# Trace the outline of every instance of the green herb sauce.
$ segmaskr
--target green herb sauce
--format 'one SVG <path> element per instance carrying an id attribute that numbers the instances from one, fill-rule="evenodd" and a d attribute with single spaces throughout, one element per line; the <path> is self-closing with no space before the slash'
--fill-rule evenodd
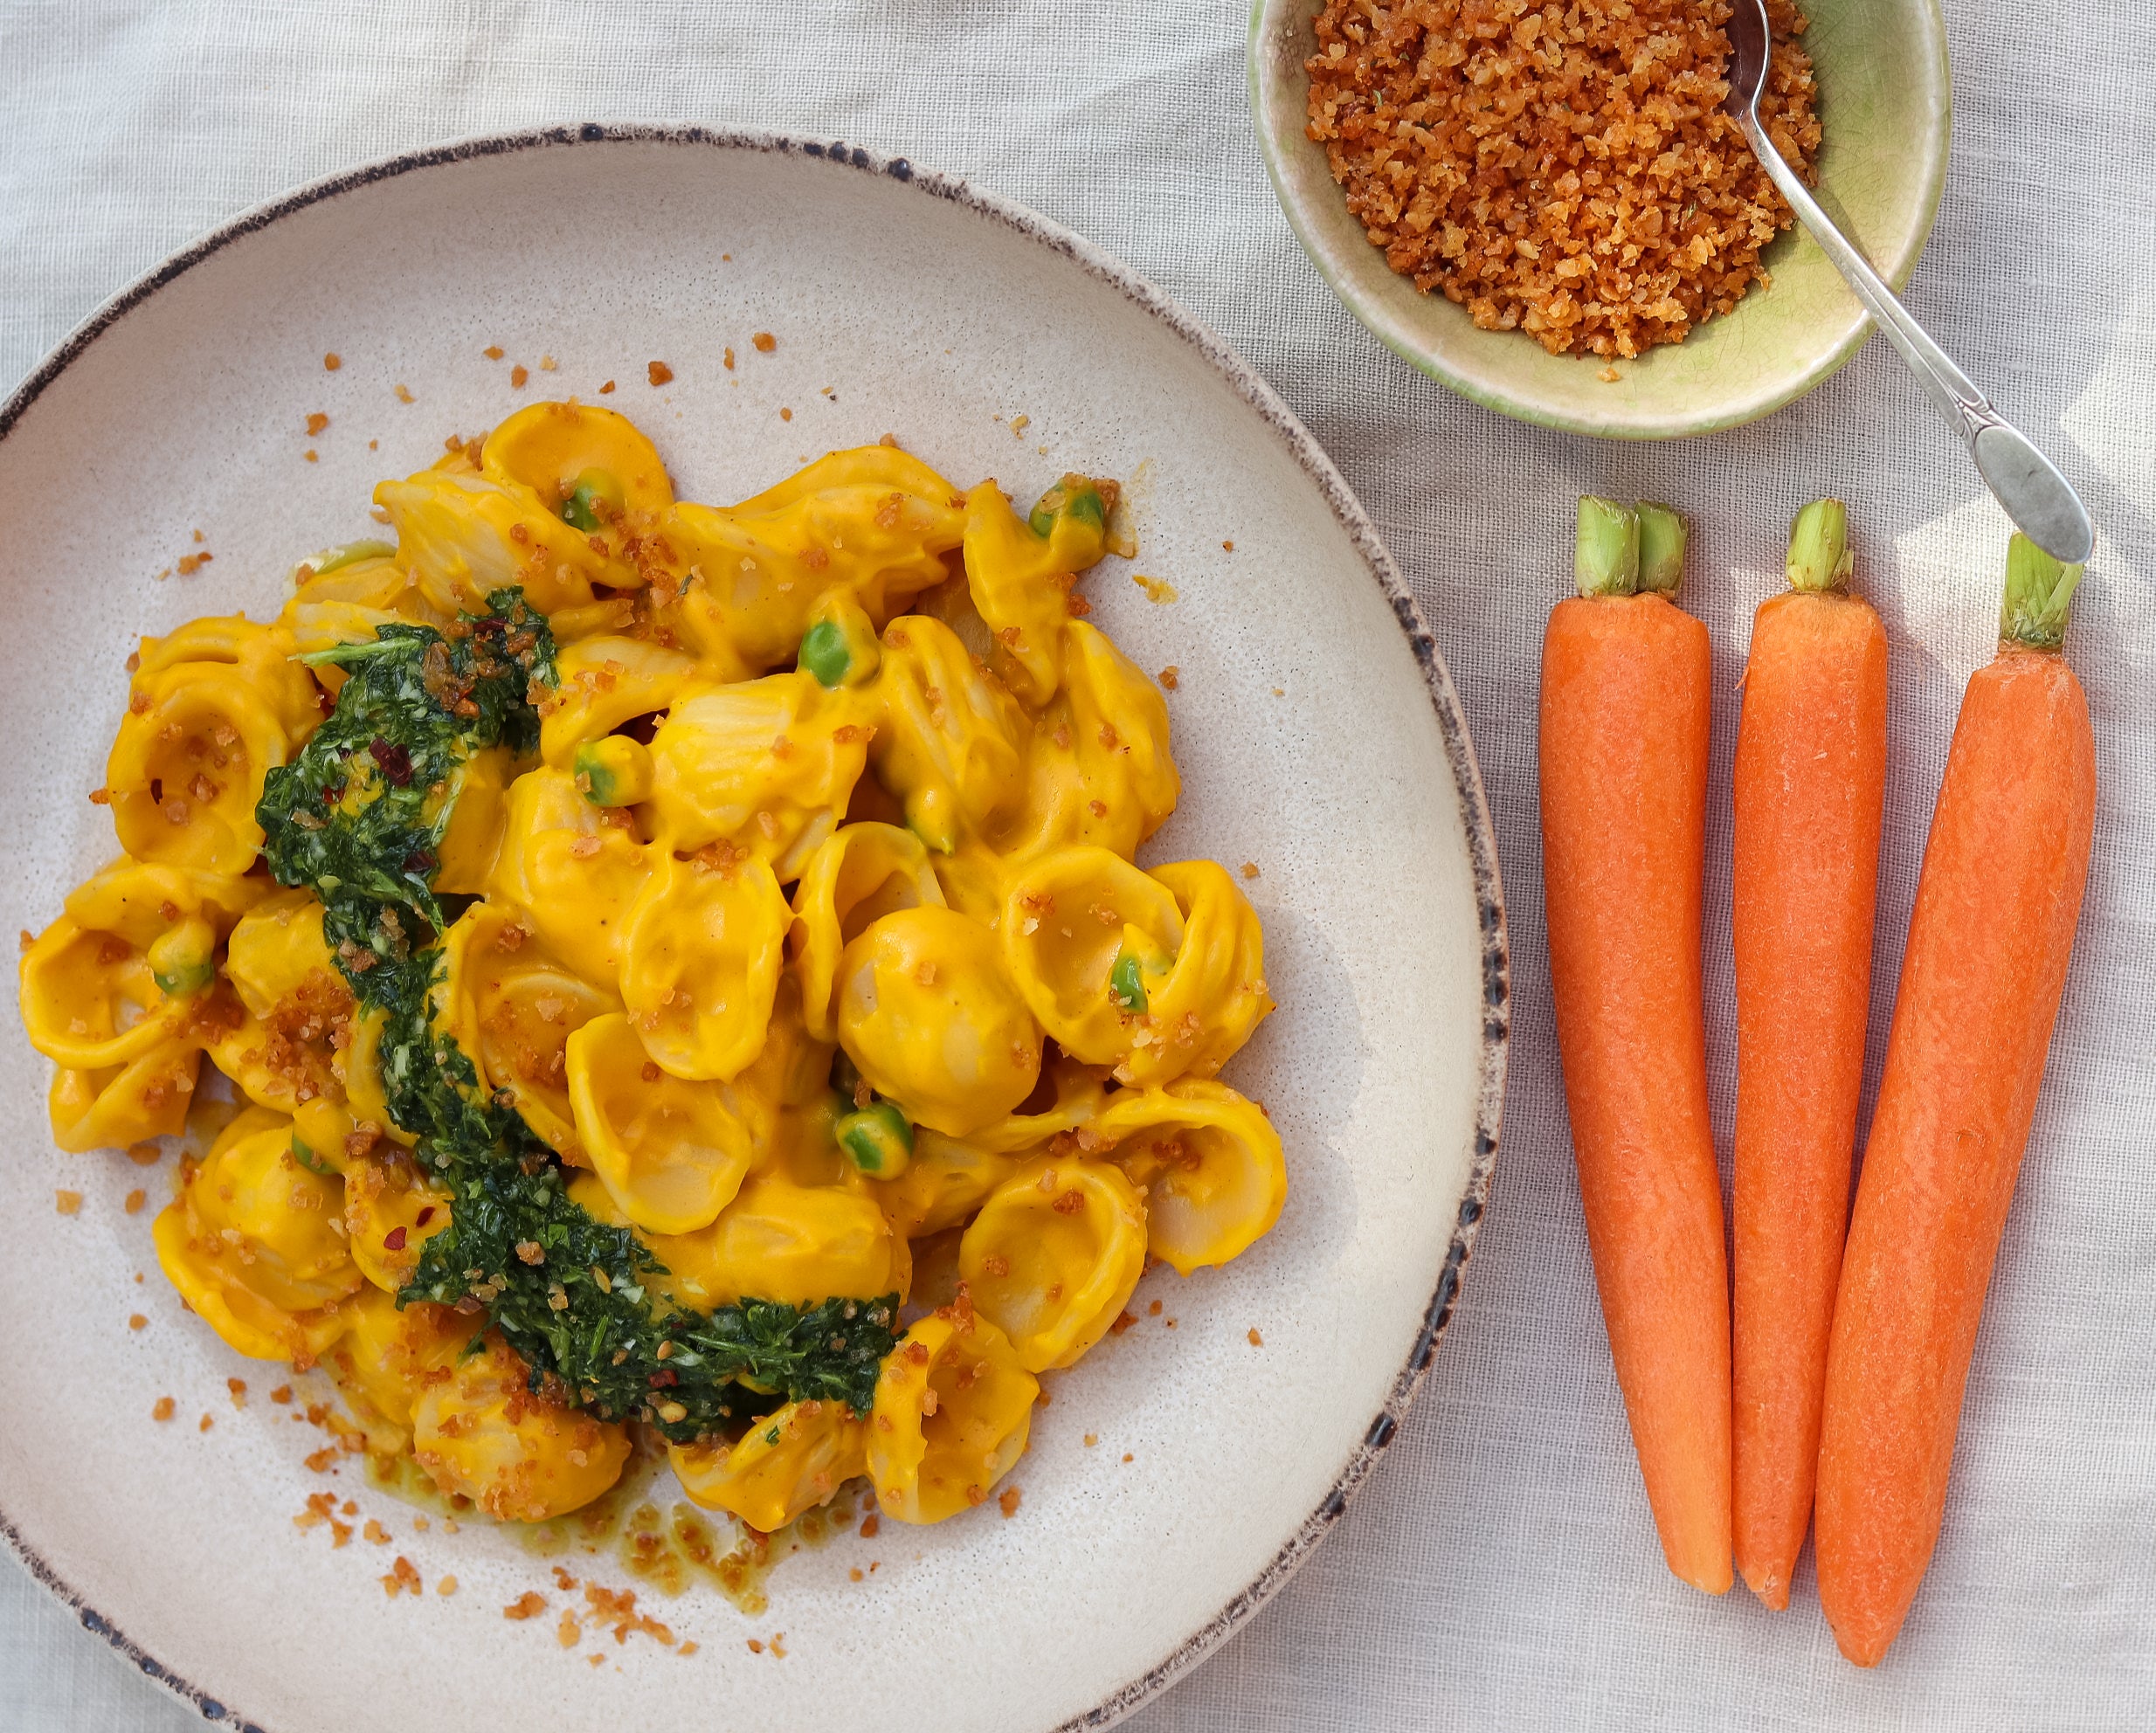
<path id="1" fill-rule="evenodd" d="M 835 1299 L 805 1308 L 754 1298 L 705 1314 L 673 1304 L 656 1286 L 666 1270 L 632 1231 L 599 1221 L 570 1200 L 556 1153 L 529 1130 L 508 1098 L 483 1094 L 473 1060 L 435 1027 L 440 936 L 449 920 L 432 888 L 439 847 L 471 757 L 496 744 L 529 756 L 538 741 L 537 701 L 555 686 L 554 643 L 545 619 L 508 588 L 446 634 L 418 624 L 385 625 L 372 642 L 331 647 L 308 659 L 348 671 L 336 706 L 293 763 L 270 771 L 256 817 L 266 832 L 265 858 L 280 883 L 312 888 L 324 906 L 324 934 L 356 999 L 387 1016 L 379 1055 L 390 1117 L 419 1139 L 414 1156 L 451 1198 L 451 1226 L 426 1240 L 412 1279 L 397 1298 L 480 1308 L 532 1368 L 534 1389 L 556 1378 L 565 1394 L 607 1419 L 642 1415 L 676 1442 L 737 1430 L 784 1399 L 843 1400 L 857 1413 L 869 1410 L 881 1361 L 894 1348 L 898 1299 Z"/>

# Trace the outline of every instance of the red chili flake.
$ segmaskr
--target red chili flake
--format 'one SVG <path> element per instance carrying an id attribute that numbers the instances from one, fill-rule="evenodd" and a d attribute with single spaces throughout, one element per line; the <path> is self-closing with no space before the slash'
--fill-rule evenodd
<path id="1" fill-rule="evenodd" d="M 436 1206 L 431 1205 L 423 1206 L 416 1219 L 416 1225 L 422 1227 L 425 1226 L 436 1214 Z"/>
<path id="2" fill-rule="evenodd" d="M 369 750 L 384 781 L 396 787 L 406 787 L 411 780 L 412 770 L 409 749 L 401 744 L 393 744 L 377 736 L 370 743 Z"/>
<path id="3" fill-rule="evenodd" d="M 384 1238 L 383 1243 L 385 1249 L 393 1252 L 400 1252 L 405 1248 L 407 1239 L 407 1229 L 402 1225 L 388 1232 Z"/>
<path id="4" fill-rule="evenodd" d="M 669 1367 L 649 1376 L 648 1383 L 651 1387 L 656 1389 L 674 1387 L 679 1384 L 678 1375 Z"/>

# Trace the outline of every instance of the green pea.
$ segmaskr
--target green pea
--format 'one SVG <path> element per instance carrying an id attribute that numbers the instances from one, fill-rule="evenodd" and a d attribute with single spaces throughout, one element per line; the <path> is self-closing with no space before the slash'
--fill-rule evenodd
<path id="1" fill-rule="evenodd" d="M 826 688 L 835 688 L 845 681 L 852 663 L 852 656 L 844 629 L 834 620 L 824 619 L 811 626 L 801 640 L 798 663 Z"/>
<path id="2" fill-rule="evenodd" d="M 1141 961 L 1137 956 L 1126 949 L 1119 953 L 1109 975 L 1109 996 L 1124 1012 L 1143 1015 L 1148 1009 L 1148 997 L 1144 984 Z"/>
<path id="3" fill-rule="evenodd" d="M 1032 511 L 1028 521 L 1033 532 L 1044 537 L 1049 535 L 1058 515 L 1066 516 L 1099 530 L 1105 529 L 1106 514 L 1102 496 L 1095 487 L 1079 478 L 1068 478 L 1043 494 Z M 1071 484 L 1075 479 L 1081 483 L 1075 490 Z"/>
<path id="4" fill-rule="evenodd" d="M 295 1135 L 291 1141 L 291 1151 L 296 1162 L 309 1170 L 323 1177 L 336 1177 L 337 1170 L 322 1163 L 309 1147 Z"/>
<path id="5" fill-rule="evenodd" d="M 567 499 L 562 503 L 561 514 L 564 521 L 586 533 L 600 530 L 604 521 L 595 508 L 595 501 L 605 499 L 617 515 L 626 500 L 618 480 L 609 471 L 588 469 L 579 473 Z"/>
<path id="6" fill-rule="evenodd" d="M 207 988 L 214 977 L 215 934 L 207 922 L 199 916 L 190 916 L 175 925 L 150 943 L 147 955 L 155 982 L 166 997 L 179 998 Z"/>
<path id="7" fill-rule="evenodd" d="M 577 786 L 590 804 L 602 808 L 638 804 L 650 797 L 655 771 L 649 750 L 643 744 L 625 735 L 610 735 L 577 746 L 571 765 Z"/>
<path id="8" fill-rule="evenodd" d="M 843 1115 L 833 1128 L 839 1144 L 859 1171 L 874 1178 L 893 1178 L 903 1170 L 913 1151 L 914 1127 L 892 1102 L 878 1100 L 867 1108 Z"/>

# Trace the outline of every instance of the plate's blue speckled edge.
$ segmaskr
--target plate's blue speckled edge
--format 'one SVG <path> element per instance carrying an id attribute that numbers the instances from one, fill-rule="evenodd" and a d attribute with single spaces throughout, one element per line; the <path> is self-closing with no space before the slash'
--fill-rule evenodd
<path id="1" fill-rule="evenodd" d="M 0 405 L 0 441 L 7 438 L 36 400 L 107 331 L 165 287 L 225 247 L 307 207 L 410 172 L 526 150 L 619 143 L 711 148 L 802 156 L 892 179 L 1012 228 L 1114 287 L 1196 349 L 1265 419 L 1318 487 L 1392 606 L 1427 681 L 1452 771 L 1470 856 L 1482 938 L 1483 1020 L 1471 1175 L 1441 1274 L 1412 1352 L 1354 1453 L 1325 1498 L 1256 1578 L 1167 1657 L 1055 1733 L 1109 1727 L 1165 1688 L 1250 1617 L 1309 1555 L 1394 1436 L 1449 1323 L 1484 1210 L 1499 1140 L 1510 1030 L 1510 979 L 1507 930 L 1496 847 L 1475 752 L 1448 671 L 1420 609 L 1365 510 L 1313 437 L 1269 386 L 1213 331 L 1118 259 L 1023 206 L 954 178 L 854 146 L 769 132 L 587 122 L 462 140 L 389 158 L 314 182 L 247 211 L 169 259 L 90 315 Z M 162 1664 L 57 1575 L 0 1510 L 0 1536 L 38 1580 L 149 1677 L 197 1707 L 208 1722 L 246 1733 L 268 1731 Z"/>

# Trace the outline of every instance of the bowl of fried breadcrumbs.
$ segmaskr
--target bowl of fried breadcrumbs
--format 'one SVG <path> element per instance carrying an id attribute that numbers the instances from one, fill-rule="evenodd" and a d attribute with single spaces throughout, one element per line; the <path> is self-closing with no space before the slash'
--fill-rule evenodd
<path id="1" fill-rule="evenodd" d="M 1476 402 L 1531 423 L 1607 438 L 1663 438 L 1715 432 L 1769 414 L 1819 384 L 1856 353 L 1870 322 L 1826 257 L 1800 229 L 1720 105 L 1726 93 L 1728 0 L 1255 0 L 1250 45 L 1251 97 L 1260 142 L 1287 218 L 1322 276 L 1358 318 L 1404 359 Z M 1938 0 L 1767 0 L 1775 46 L 1760 114 L 1776 144 L 1884 275 L 1903 286 L 1927 237 L 1943 187 L 1951 129 L 1951 88 Z"/>

